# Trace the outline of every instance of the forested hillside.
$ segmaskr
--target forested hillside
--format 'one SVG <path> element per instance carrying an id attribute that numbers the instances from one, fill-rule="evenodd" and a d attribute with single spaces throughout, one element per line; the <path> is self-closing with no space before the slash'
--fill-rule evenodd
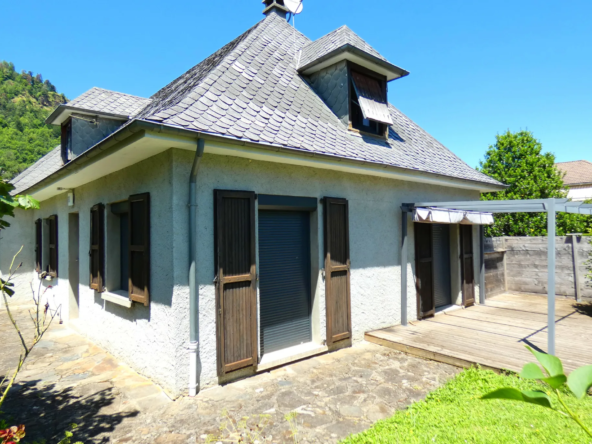
<path id="1" fill-rule="evenodd" d="M 0 177 L 7 179 L 11 179 L 58 145 L 60 141 L 60 129 L 44 124 L 45 119 L 56 106 L 67 101 L 65 96 L 56 92 L 56 88 L 47 80 L 43 80 L 41 74 L 35 75 L 31 72 L 16 73 L 13 63 L 2 61 L 0 65 Z"/>

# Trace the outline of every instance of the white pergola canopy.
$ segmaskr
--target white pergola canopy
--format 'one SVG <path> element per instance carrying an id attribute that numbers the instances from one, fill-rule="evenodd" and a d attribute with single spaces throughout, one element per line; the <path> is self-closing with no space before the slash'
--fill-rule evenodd
<path id="1" fill-rule="evenodd" d="M 437 208 L 415 208 L 413 211 L 413 221 L 420 223 L 451 224 L 484 225 L 490 225 L 494 223 L 494 219 L 492 213 L 487 213 Z"/>
<path id="2" fill-rule="evenodd" d="M 550 199 L 491 201 L 470 201 L 411 203 L 402 205 L 403 218 L 402 231 L 401 272 L 401 322 L 404 326 L 408 325 L 407 300 L 407 260 L 408 237 L 407 233 L 408 215 L 412 213 L 414 222 L 433 223 L 467 223 L 481 226 L 481 248 L 480 257 L 481 261 L 480 284 L 480 303 L 485 303 L 484 236 L 484 226 L 493 223 L 493 214 L 506 213 L 548 213 L 548 219 L 548 350 L 549 354 L 555 355 L 555 313 L 556 233 L 556 213 L 567 213 L 587 215 L 592 215 L 592 205 L 581 202 L 572 202 L 567 199 Z"/>

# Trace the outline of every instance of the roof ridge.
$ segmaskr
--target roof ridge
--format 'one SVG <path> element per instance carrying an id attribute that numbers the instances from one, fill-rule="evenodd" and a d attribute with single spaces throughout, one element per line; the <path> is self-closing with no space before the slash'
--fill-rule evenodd
<path id="1" fill-rule="evenodd" d="M 573 163 L 585 162 L 591 164 L 592 164 L 592 162 L 585 159 L 580 159 L 582 160 L 576 160 L 560 162 L 556 162 L 556 165 L 562 164 Z"/>

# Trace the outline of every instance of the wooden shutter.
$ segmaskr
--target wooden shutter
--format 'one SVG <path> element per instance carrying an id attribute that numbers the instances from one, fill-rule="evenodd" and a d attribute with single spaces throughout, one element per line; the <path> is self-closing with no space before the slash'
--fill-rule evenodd
<path id="1" fill-rule="evenodd" d="M 348 200 L 332 198 L 324 197 L 324 235 L 325 257 L 325 281 L 327 344 L 329 346 L 336 342 L 351 339 L 351 312 L 350 289 L 350 266 Z"/>
<path id="2" fill-rule="evenodd" d="M 133 301 L 141 303 L 148 307 L 150 300 L 150 193 L 145 193 L 141 194 L 129 196 L 129 298 Z"/>
<path id="3" fill-rule="evenodd" d="M 48 218 L 47 222 L 49 226 L 48 235 L 49 235 L 48 244 L 49 261 L 48 266 L 48 274 L 53 277 L 58 277 L 58 215 L 53 215 Z"/>
<path id="4" fill-rule="evenodd" d="M 473 260 L 473 237 L 472 235 L 473 225 L 460 225 L 461 236 L 461 268 L 462 282 L 463 304 L 466 307 L 474 305 L 475 301 L 474 263 Z"/>
<path id="5" fill-rule="evenodd" d="M 256 250 L 255 225 L 255 196 L 254 192 L 223 191 L 215 190 L 215 238 L 216 278 L 217 336 L 218 372 L 220 376 L 238 369 L 256 365 L 258 353 L 257 336 Z"/>
<path id="6" fill-rule="evenodd" d="M 42 234 L 43 230 L 42 219 L 37 219 L 35 222 L 35 271 L 39 273 L 44 270 L 42 270 L 43 265 L 42 263 L 43 259 L 42 252 L 43 254 L 42 247 Z"/>
<path id="7" fill-rule="evenodd" d="M 435 314 L 434 279 L 434 265 L 433 254 L 432 231 L 432 225 L 417 223 L 414 226 L 415 235 L 416 273 L 417 307 L 418 319 L 426 318 Z"/>
<path id="8" fill-rule="evenodd" d="M 105 236 L 105 208 L 103 204 L 99 204 L 91 207 L 90 240 L 90 250 L 89 254 L 90 270 L 90 288 L 100 292 L 104 292 Z"/>

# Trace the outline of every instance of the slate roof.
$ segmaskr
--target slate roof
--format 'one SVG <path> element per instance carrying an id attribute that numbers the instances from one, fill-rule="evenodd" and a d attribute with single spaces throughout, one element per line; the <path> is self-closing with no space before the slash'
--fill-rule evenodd
<path id="1" fill-rule="evenodd" d="M 105 90 L 94 88 L 68 104 L 114 113 L 128 113 L 135 120 L 143 120 L 250 142 L 279 146 L 301 152 L 314 153 L 396 167 L 494 185 L 501 183 L 473 169 L 427 133 L 396 108 L 389 104 L 389 111 L 394 122 L 389 131 L 389 141 L 350 132 L 297 71 L 297 54 L 301 49 L 311 45 L 311 41 L 293 28 L 279 15 L 272 13 L 252 28 L 153 95 L 149 100 Z M 13 180 L 21 191 L 28 188 L 57 170 L 57 160 L 61 161 L 58 147 L 44 158 Z M 334 33 L 349 35 L 349 28 L 341 28 Z M 47 167 L 39 168 L 38 163 L 48 161 Z"/>
<path id="2" fill-rule="evenodd" d="M 69 107 L 74 107 L 90 111 L 101 112 L 130 117 L 134 116 L 152 101 L 149 99 L 143 98 L 109 90 L 94 87 L 66 104 Z"/>
<path id="3" fill-rule="evenodd" d="M 571 185 L 592 184 L 592 162 L 584 160 L 580 160 L 578 161 L 564 162 L 556 164 L 557 168 L 566 173 L 565 174 L 564 183 L 567 185 Z"/>
<path id="4" fill-rule="evenodd" d="M 391 128 L 389 140 L 361 136 L 349 131 L 297 71 L 296 60 L 298 51 L 312 42 L 290 26 L 288 22 L 275 13 L 270 15 L 225 47 L 152 96 L 152 102 L 136 118 L 258 143 L 278 145 L 296 150 L 376 163 L 496 185 L 500 183 L 470 167 L 393 106 L 389 107 L 394 124 Z"/>
<path id="5" fill-rule="evenodd" d="M 12 195 L 19 194 L 52 174 L 58 170 L 63 166 L 61 155 L 61 148 L 59 145 L 34 164 L 10 181 L 16 187 L 11 193 Z"/>
<path id="6" fill-rule="evenodd" d="M 348 27 L 344 25 L 336 30 L 322 37 L 315 41 L 309 43 L 302 48 L 302 52 L 300 59 L 299 68 L 306 66 L 318 59 L 348 44 L 369 54 L 383 61 L 388 62 L 381 54 L 356 34 Z"/>

